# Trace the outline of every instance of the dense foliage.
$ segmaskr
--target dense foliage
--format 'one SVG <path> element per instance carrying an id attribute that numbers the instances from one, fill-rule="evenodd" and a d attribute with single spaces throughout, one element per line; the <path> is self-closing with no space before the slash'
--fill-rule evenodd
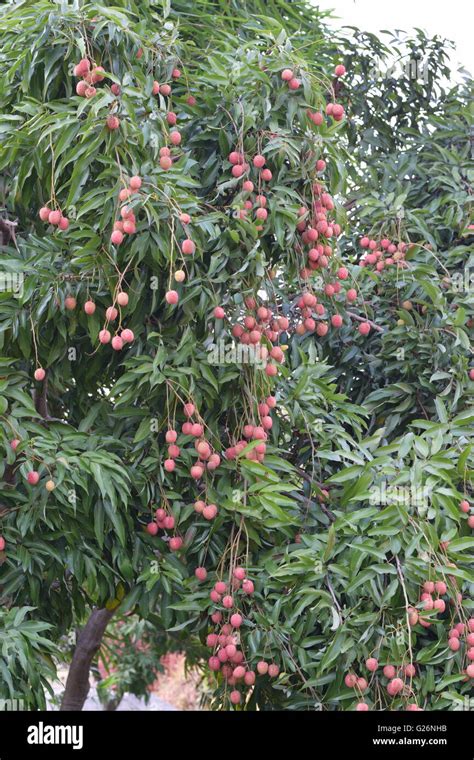
<path id="1" fill-rule="evenodd" d="M 0 587 L 2 602 L 1 698 L 20 697 L 40 706 L 58 643 L 96 607 L 114 608 L 118 617 L 132 611 L 156 629 L 157 650 L 182 649 L 208 672 L 213 708 L 354 709 L 360 701 L 373 709 L 456 709 L 469 692 L 473 653 L 472 606 L 472 403 L 473 249 L 468 227 L 469 175 L 467 92 L 462 84 L 447 93 L 435 83 L 448 72 L 442 40 L 380 40 L 357 31 L 328 32 L 324 15 L 302 3 L 248 2 L 170 2 L 59 3 L 43 0 L 5 5 L 0 30 L 0 158 L 2 206 L 0 433 L 2 450 Z M 384 72 L 393 54 L 426 59 L 427 81 L 384 76 L 370 82 L 375 60 Z"/>

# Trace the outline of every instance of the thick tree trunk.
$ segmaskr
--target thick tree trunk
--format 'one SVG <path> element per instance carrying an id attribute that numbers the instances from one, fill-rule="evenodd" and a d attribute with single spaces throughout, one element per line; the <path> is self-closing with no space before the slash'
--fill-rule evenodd
<path id="1" fill-rule="evenodd" d="M 106 628 L 115 611 L 102 608 L 93 611 L 87 623 L 78 636 L 75 650 L 69 671 L 66 686 L 61 705 L 61 711 L 81 711 L 90 689 L 89 682 L 90 667 L 94 656 L 98 650 Z"/>

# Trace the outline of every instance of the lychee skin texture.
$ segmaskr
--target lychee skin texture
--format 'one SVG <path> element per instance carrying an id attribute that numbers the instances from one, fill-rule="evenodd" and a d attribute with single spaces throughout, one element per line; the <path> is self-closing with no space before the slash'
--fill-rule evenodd
<path id="1" fill-rule="evenodd" d="M 184 254 L 185 254 L 189 255 L 194 253 L 195 251 L 195 245 L 193 241 L 189 239 L 185 239 L 187 240 L 184 240 L 181 247 L 183 255 Z"/>
<path id="2" fill-rule="evenodd" d="M 111 243 L 114 245 L 120 245 L 123 241 L 124 237 L 123 233 L 119 230 L 114 230 L 111 235 Z"/>
<path id="3" fill-rule="evenodd" d="M 172 165 L 172 160 L 169 156 L 163 155 L 165 156 L 161 156 L 159 161 L 160 165 L 161 168 L 166 171 L 170 169 Z"/>
<path id="4" fill-rule="evenodd" d="M 109 115 L 106 120 L 106 125 L 109 130 L 113 131 L 119 128 L 120 126 L 120 121 L 118 117 L 114 115 Z"/>
<path id="5" fill-rule="evenodd" d="M 236 705 L 240 703 L 241 699 L 241 695 L 239 691 L 235 690 L 233 690 L 230 694 L 230 700 L 232 704 Z"/>
<path id="6" fill-rule="evenodd" d="M 134 234 L 136 231 L 136 226 L 134 222 L 128 219 L 127 219 L 123 221 L 123 226 L 122 228 L 124 233 L 129 234 Z"/>
<path id="7" fill-rule="evenodd" d="M 404 685 L 402 680 L 399 678 L 395 678 L 390 681 L 389 685 L 391 688 L 391 694 L 392 692 L 394 696 L 395 695 L 400 692 L 403 688 Z"/>
<path id="8" fill-rule="evenodd" d="M 179 297 L 177 292 L 173 290 L 171 290 L 166 293 L 165 298 L 166 302 L 171 305 L 174 305 L 178 303 Z"/>
<path id="9" fill-rule="evenodd" d="M 117 351 L 121 350 L 123 347 L 123 341 L 121 337 L 117 335 L 112 338 L 112 340 L 111 344 L 113 349 Z"/>
<path id="10" fill-rule="evenodd" d="M 27 482 L 31 485 L 36 485 L 39 481 L 40 477 L 38 472 L 37 472 L 33 470 L 27 473 Z"/>
<path id="11" fill-rule="evenodd" d="M 195 574 L 196 578 L 200 581 L 205 581 L 207 577 L 207 570 L 203 567 L 199 567 L 195 569 Z"/>
<path id="12" fill-rule="evenodd" d="M 126 293 L 122 291 L 118 293 L 117 298 L 117 302 L 120 306 L 124 307 L 128 305 L 129 301 L 129 297 L 127 293 Z"/>
<path id="13" fill-rule="evenodd" d="M 367 669 L 371 672 L 375 672 L 376 671 L 378 667 L 378 663 L 377 659 L 373 658 L 368 658 L 366 661 L 366 665 Z"/>
<path id="14" fill-rule="evenodd" d="M 46 375 L 45 369 L 41 368 L 37 368 L 34 373 L 34 377 L 36 381 L 43 381 Z"/>
<path id="15" fill-rule="evenodd" d="M 255 683 L 256 677 L 256 675 L 254 671 L 247 671 L 244 676 L 244 682 L 247 686 L 251 686 Z"/>

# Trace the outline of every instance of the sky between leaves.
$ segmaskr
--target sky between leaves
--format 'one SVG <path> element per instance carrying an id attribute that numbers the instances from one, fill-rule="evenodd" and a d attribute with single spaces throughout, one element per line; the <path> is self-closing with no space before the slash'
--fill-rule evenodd
<path id="1" fill-rule="evenodd" d="M 344 24 L 353 25 L 370 32 L 377 32 L 383 29 L 389 30 L 400 29 L 409 31 L 416 27 L 424 30 L 430 35 L 436 34 L 454 41 L 455 47 L 451 58 L 455 65 L 460 64 L 472 73 L 474 69 L 474 46 L 472 42 L 472 31 L 474 19 L 474 7 L 464 0 L 450 0 L 448 5 L 445 0 L 365 0 L 313 0 L 314 5 L 323 10 L 333 9 L 334 20 L 330 24 L 336 28 Z"/>

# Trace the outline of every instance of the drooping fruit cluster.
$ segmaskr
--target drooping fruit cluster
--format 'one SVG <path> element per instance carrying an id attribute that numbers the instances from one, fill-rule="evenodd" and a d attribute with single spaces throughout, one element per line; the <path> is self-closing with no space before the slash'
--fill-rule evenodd
<path id="1" fill-rule="evenodd" d="M 289 89 L 293 91 L 298 90 L 302 82 L 295 76 L 293 69 L 285 68 L 281 73 L 281 77 L 282 81 L 286 83 Z"/>
<path id="2" fill-rule="evenodd" d="M 94 85 L 99 83 L 105 79 L 105 71 L 103 67 L 94 65 L 89 59 L 83 57 L 74 68 L 73 72 L 75 77 L 81 78 L 80 79 L 76 86 L 76 94 L 80 96 L 80 97 L 91 98 L 95 96 L 97 91 Z"/>
<path id="3" fill-rule="evenodd" d="M 447 584 L 443 581 L 434 581 L 428 580 L 423 585 L 422 590 L 420 595 L 421 609 L 425 611 L 430 611 L 435 610 L 438 615 L 444 612 L 446 608 L 446 601 L 440 597 L 447 594 Z M 423 626 L 425 626 L 426 622 L 420 614 L 418 622 Z M 433 599 L 433 594 L 436 594 L 437 599 Z"/>
<path id="4" fill-rule="evenodd" d="M 175 531 L 176 525 L 176 521 L 169 508 L 160 507 L 155 510 L 155 519 L 150 522 L 146 525 L 146 530 L 149 535 L 156 536 L 159 530 L 167 531 Z M 173 535 L 168 537 L 168 545 L 171 551 L 174 552 L 179 551 L 182 547 L 184 542 L 182 537 L 178 533 L 174 532 Z"/>
<path id="5" fill-rule="evenodd" d="M 142 185 L 142 179 L 136 175 L 131 177 L 127 186 L 121 189 L 118 196 L 120 203 L 124 203 L 120 210 L 121 219 L 114 222 L 113 231 L 110 240 L 113 245 L 118 246 L 123 242 L 125 235 L 133 235 L 136 231 L 136 218 L 132 208 L 125 203 L 134 195 L 138 194 Z"/>
<path id="6" fill-rule="evenodd" d="M 183 405 L 184 414 L 187 419 L 182 425 L 181 431 L 184 436 L 191 436 L 195 438 L 194 447 L 198 457 L 197 461 L 190 467 L 190 474 L 193 479 L 198 480 L 202 478 L 206 470 L 211 472 L 217 469 L 221 462 L 221 458 L 219 454 L 214 451 L 212 446 L 206 439 L 204 433 L 204 426 L 202 421 L 192 421 L 192 417 L 197 416 L 195 405 L 190 402 Z M 181 455 L 181 449 L 176 443 L 179 435 L 175 429 L 169 428 L 164 436 L 168 445 L 168 457 L 164 462 L 164 467 L 166 471 L 170 473 L 174 471 L 176 466 L 176 459 Z M 209 510 L 204 516 L 211 513 Z M 215 515 L 206 519 L 212 519 Z"/>
<path id="7" fill-rule="evenodd" d="M 69 226 L 69 219 L 63 215 L 62 211 L 58 208 L 51 209 L 47 206 L 45 206 L 40 209 L 39 214 L 40 219 L 44 222 L 48 223 L 62 231 L 68 230 Z"/>
<path id="8" fill-rule="evenodd" d="M 209 595 L 212 605 L 210 613 L 213 629 L 207 635 L 206 644 L 213 651 L 207 662 L 211 671 L 222 676 L 228 686 L 235 687 L 229 694 L 231 704 L 238 705 L 242 700 L 242 691 L 246 688 L 251 689 L 255 684 L 257 675 L 275 678 L 279 675 L 279 667 L 276 663 L 263 660 L 258 661 L 254 670 L 244 651 L 240 630 L 249 616 L 244 610 L 255 589 L 253 581 L 248 579 L 246 570 L 237 564 L 229 574 L 229 582 L 224 581 L 222 577 L 215 581 Z M 208 573 L 204 567 L 199 567 L 194 571 L 197 578 L 201 583 L 207 579 Z"/>
<path id="9" fill-rule="evenodd" d="M 262 462 L 264 461 L 267 447 L 266 442 L 268 438 L 268 431 L 273 427 L 273 421 L 269 411 L 276 408 L 276 398 L 270 394 L 266 399 L 258 404 L 257 411 L 260 425 L 251 423 L 244 425 L 243 430 L 244 438 L 239 440 L 233 445 L 226 449 L 226 459 L 231 460 L 238 458 L 252 440 L 257 444 L 245 453 L 246 459 Z"/>
<path id="10" fill-rule="evenodd" d="M 159 153 L 160 157 L 159 162 L 161 168 L 166 171 L 170 170 L 174 161 L 180 156 L 172 154 L 172 149 L 166 145 L 160 148 Z M 171 146 L 177 148 L 182 143 L 182 134 L 176 129 L 171 129 L 167 136 L 167 138 L 171 144 Z M 165 118 L 167 123 L 170 127 L 174 127 L 177 122 L 177 117 L 176 113 L 172 111 L 167 111 Z M 171 93 L 169 85 L 158 85 L 162 94 L 164 87 L 169 88 L 165 91 Z"/>
<path id="11" fill-rule="evenodd" d="M 467 523 L 470 529 L 474 529 L 474 514 L 470 514 L 472 507 L 467 499 L 462 499 L 459 506 L 461 512 L 468 515 L 467 519 Z"/>
<path id="12" fill-rule="evenodd" d="M 345 112 L 344 107 L 342 104 L 335 102 L 329 102 L 326 107 L 326 112 L 325 110 L 327 116 L 331 116 L 335 121 L 339 122 L 344 118 Z"/>
<path id="13" fill-rule="evenodd" d="M 369 710 L 369 705 L 365 702 L 361 700 L 363 694 L 367 692 L 372 685 L 375 689 L 384 684 L 388 695 L 393 698 L 400 696 L 408 698 L 413 696 L 413 691 L 412 680 L 416 675 L 416 666 L 412 663 L 402 666 L 394 666 L 390 664 L 386 664 L 383 668 L 383 676 L 377 676 L 373 675 L 369 683 L 367 679 L 352 672 L 346 674 L 344 680 L 346 687 L 354 690 L 360 701 L 356 704 L 355 711 L 365 711 Z M 369 673 L 376 674 L 379 668 L 379 661 L 374 657 L 370 657 L 365 661 L 365 665 Z M 424 708 L 419 707 L 415 701 L 408 704 L 406 709 L 412 711 L 420 711 Z"/>
<path id="14" fill-rule="evenodd" d="M 364 254 L 360 257 L 359 262 L 360 266 L 367 267 L 371 267 L 377 272 L 381 272 L 387 267 L 395 265 L 402 268 L 407 266 L 405 255 L 408 248 L 407 244 L 403 242 L 394 243 L 387 238 L 383 238 L 379 241 L 364 235 L 359 241 L 360 248 L 366 249 Z"/>
<path id="15" fill-rule="evenodd" d="M 120 326 L 113 337 L 108 327 L 110 323 L 115 321 L 119 314 L 118 310 L 114 304 L 106 308 L 105 314 L 106 320 L 104 326 L 99 332 L 99 342 L 104 345 L 110 343 L 113 349 L 117 351 L 121 350 L 125 346 L 132 343 L 135 337 L 133 331 L 128 328 L 122 329 Z M 126 292 L 120 290 L 116 295 L 114 302 L 120 307 L 124 307 L 128 305 L 129 297 Z M 95 304 L 90 300 L 85 303 L 84 308 L 86 314 L 90 315 L 95 312 Z"/>
<path id="16" fill-rule="evenodd" d="M 452 627 L 448 634 L 448 647 L 453 652 L 459 652 L 461 649 L 461 658 L 462 656 L 462 645 L 464 642 L 464 658 L 468 662 L 464 672 L 468 678 L 473 679 L 474 675 L 474 618 L 470 618 L 467 623 L 459 622 Z"/>
<path id="17" fill-rule="evenodd" d="M 238 213 L 241 219 L 247 218 L 250 210 L 254 208 L 254 217 L 259 229 L 262 229 L 262 223 L 266 221 L 268 217 L 268 212 L 266 208 L 267 203 L 267 199 L 262 190 L 263 183 L 272 181 L 272 171 L 266 165 L 266 158 L 260 153 L 254 155 L 252 159 L 247 160 L 242 146 L 240 150 L 235 149 L 228 154 L 228 161 L 232 166 L 231 173 L 234 178 L 239 178 L 246 177 L 242 184 L 242 192 L 245 194 L 253 193 L 256 186 L 259 193 L 255 199 L 247 199 Z M 254 171 L 254 182 L 250 178 Z"/>
<path id="18" fill-rule="evenodd" d="M 289 321 L 287 317 L 274 315 L 272 309 L 263 305 L 258 306 L 256 299 L 252 296 L 247 296 L 245 300 L 246 312 L 240 315 L 242 322 L 237 321 L 233 324 L 231 332 L 233 337 L 242 344 L 253 348 L 253 356 L 255 360 L 256 367 L 263 370 L 268 377 L 275 377 L 278 372 L 278 365 L 284 363 L 284 350 L 277 344 L 282 334 L 288 329 Z"/>

